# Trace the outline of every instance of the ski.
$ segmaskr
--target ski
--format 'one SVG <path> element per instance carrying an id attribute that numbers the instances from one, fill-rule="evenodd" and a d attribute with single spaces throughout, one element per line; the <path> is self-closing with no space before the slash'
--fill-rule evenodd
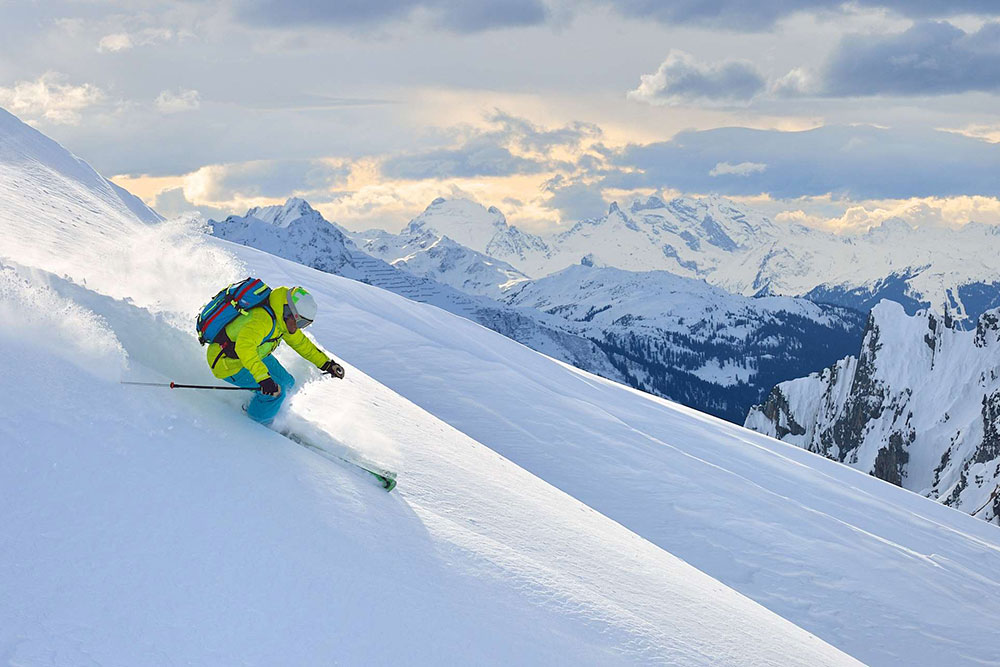
<path id="1" fill-rule="evenodd" d="M 306 440 L 295 432 L 279 432 L 286 438 L 332 461 L 348 464 L 365 472 L 374 477 L 387 492 L 391 492 L 396 486 L 396 473 L 385 470 L 377 469 L 372 466 L 355 461 L 333 453 Z"/>

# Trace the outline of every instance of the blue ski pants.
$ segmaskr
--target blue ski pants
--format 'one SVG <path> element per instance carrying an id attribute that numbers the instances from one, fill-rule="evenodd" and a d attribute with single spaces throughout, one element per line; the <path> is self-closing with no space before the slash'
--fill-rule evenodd
<path id="1" fill-rule="evenodd" d="M 247 408 L 247 413 L 250 418 L 264 425 L 268 425 L 272 422 L 289 392 L 293 388 L 295 381 L 293 377 L 271 354 L 261 359 L 268 369 L 270 376 L 281 388 L 281 393 L 276 396 L 264 395 L 259 391 L 254 394 Z M 245 367 L 237 373 L 225 379 L 225 381 L 240 387 L 257 387 L 258 383 Z"/>

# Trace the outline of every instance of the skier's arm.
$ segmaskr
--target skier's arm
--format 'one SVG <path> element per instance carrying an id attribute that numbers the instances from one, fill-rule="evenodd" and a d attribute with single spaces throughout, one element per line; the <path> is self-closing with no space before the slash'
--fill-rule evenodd
<path id="1" fill-rule="evenodd" d="M 245 368 L 247 368 L 257 383 L 269 376 L 269 371 L 260 356 L 259 347 L 271 331 L 272 323 L 270 316 L 261 309 L 251 310 L 251 319 L 240 330 L 235 341 L 235 352 Z"/>
<path id="2" fill-rule="evenodd" d="M 300 329 L 293 333 L 285 334 L 284 339 L 289 345 L 294 350 L 301 356 L 308 361 L 314 364 L 318 369 L 329 361 L 328 356 L 318 349 L 315 345 Z"/>

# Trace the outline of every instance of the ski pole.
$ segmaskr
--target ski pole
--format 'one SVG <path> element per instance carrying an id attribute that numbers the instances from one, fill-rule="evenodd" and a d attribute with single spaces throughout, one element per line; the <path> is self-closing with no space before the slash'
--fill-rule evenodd
<path id="1" fill-rule="evenodd" d="M 217 386 L 207 385 L 178 384 L 172 381 L 168 383 L 134 382 L 133 381 L 121 381 L 121 384 L 160 387 L 165 387 L 173 389 L 183 388 L 190 389 L 225 390 L 259 391 L 258 387 Z"/>

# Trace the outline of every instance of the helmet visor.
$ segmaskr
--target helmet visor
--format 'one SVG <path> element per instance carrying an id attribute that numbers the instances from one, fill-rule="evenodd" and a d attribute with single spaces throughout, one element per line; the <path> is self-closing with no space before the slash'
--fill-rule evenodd
<path id="1" fill-rule="evenodd" d="M 297 328 L 303 328 L 311 324 L 316 312 L 316 306 L 315 301 L 311 295 L 302 287 L 295 287 L 288 290 L 287 295 L 287 308 L 294 320 Z"/>
<path id="2" fill-rule="evenodd" d="M 285 305 L 283 309 L 282 315 L 287 327 L 292 331 L 304 328 L 314 321 L 301 315 L 298 315 L 293 312 L 289 305 Z M 291 324 L 294 324 L 294 330 L 292 329 Z"/>

